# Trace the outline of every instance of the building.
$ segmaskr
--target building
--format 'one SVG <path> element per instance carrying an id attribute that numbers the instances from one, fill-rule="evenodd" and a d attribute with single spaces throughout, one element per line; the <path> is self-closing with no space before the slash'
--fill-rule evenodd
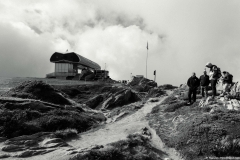
<path id="1" fill-rule="evenodd" d="M 55 68 L 54 72 L 46 75 L 47 78 L 69 79 L 75 79 L 77 80 L 79 76 L 78 72 L 79 68 L 81 70 L 84 68 L 86 68 L 90 70 L 101 70 L 101 66 L 96 63 L 74 52 L 68 53 L 63 54 L 63 53 L 56 52 L 51 56 L 50 61 L 50 62 L 55 63 Z"/>
<path id="2" fill-rule="evenodd" d="M 137 75 L 134 77 L 140 78 L 144 78 L 144 76 L 142 75 Z"/>

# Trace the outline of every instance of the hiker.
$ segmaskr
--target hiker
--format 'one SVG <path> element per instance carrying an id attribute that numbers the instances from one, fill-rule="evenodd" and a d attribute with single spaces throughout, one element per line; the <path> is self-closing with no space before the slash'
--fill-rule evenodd
<path id="1" fill-rule="evenodd" d="M 193 104 L 196 100 L 196 96 L 197 88 L 199 87 L 200 83 L 199 79 L 197 78 L 195 73 L 193 72 L 191 77 L 188 79 L 187 84 L 189 86 L 188 99 L 189 100 L 188 104 L 191 104 L 191 98 L 193 95 Z"/>
<path id="2" fill-rule="evenodd" d="M 212 64 L 208 62 L 206 65 L 206 67 L 210 68 L 209 77 L 212 89 L 212 98 L 213 98 L 215 97 L 217 93 L 216 88 L 216 84 L 217 84 L 219 79 L 221 76 L 221 72 L 220 68 L 219 68 L 215 65 Z"/>
<path id="3" fill-rule="evenodd" d="M 222 82 L 223 80 L 223 93 L 219 96 L 224 96 L 225 94 L 229 94 L 230 90 L 231 86 L 232 88 L 232 84 L 233 82 L 232 81 L 233 77 L 229 72 L 225 71 L 221 73 L 223 73 Z"/>
<path id="4" fill-rule="evenodd" d="M 210 76 L 208 76 L 206 71 L 204 71 L 202 76 L 200 76 L 200 83 L 201 89 L 202 97 L 205 97 L 205 94 L 207 98 L 208 96 L 208 87 L 210 82 L 209 77 Z"/>

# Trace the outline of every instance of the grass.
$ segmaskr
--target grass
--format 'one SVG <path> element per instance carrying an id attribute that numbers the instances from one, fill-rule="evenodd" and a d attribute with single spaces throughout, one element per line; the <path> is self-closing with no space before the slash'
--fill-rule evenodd
<path id="1" fill-rule="evenodd" d="M 165 144 L 169 147 L 173 147 L 179 151 L 183 155 L 185 160 L 193 160 L 191 159 L 199 160 L 203 159 L 208 155 L 213 157 L 216 156 L 225 157 L 227 156 L 240 157 L 239 145 L 240 139 L 239 133 L 240 127 L 240 111 L 227 111 L 218 110 L 210 114 L 211 106 L 206 106 L 202 108 L 198 108 L 198 103 L 195 103 L 189 106 L 185 106 L 182 100 L 172 96 L 171 97 L 166 98 L 162 105 L 155 107 L 152 111 L 148 116 L 150 126 L 156 130 L 158 134 Z M 221 107 L 222 103 L 217 103 L 217 100 L 212 103 L 216 106 Z"/>
<path id="2" fill-rule="evenodd" d="M 41 113 L 37 111 L 27 110 L 15 110 L 11 111 L 6 109 L 0 112 L 0 137 L 5 137 L 10 138 L 23 135 L 28 135 L 33 134 L 39 132 L 54 132 L 58 130 L 64 130 L 70 128 L 75 129 L 79 132 L 83 132 L 90 129 L 95 126 L 97 126 L 100 122 L 105 120 L 98 114 L 92 115 L 88 113 L 82 111 L 74 110 L 70 110 L 66 109 L 66 110 L 55 109 L 45 113 Z"/>
<path id="3" fill-rule="evenodd" d="M 59 91 L 55 89 L 51 86 L 41 81 L 25 81 L 16 87 L 11 89 L 7 92 L 2 95 L 10 97 L 15 97 L 27 99 L 35 99 L 44 101 L 56 104 L 65 105 L 69 105 L 71 104 L 66 98 L 61 95 Z"/>
<path id="4" fill-rule="evenodd" d="M 161 159 L 160 157 L 164 155 L 164 153 L 163 152 L 153 148 L 149 143 L 149 139 L 139 134 L 132 134 L 127 137 L 127 140 L 123 140 L 113 143 L 109 144 L 109 145 L 110 146 L 105 149 L 93 149 L 84 154 L 79 154 L 69 160 L 152 160 Z"/>

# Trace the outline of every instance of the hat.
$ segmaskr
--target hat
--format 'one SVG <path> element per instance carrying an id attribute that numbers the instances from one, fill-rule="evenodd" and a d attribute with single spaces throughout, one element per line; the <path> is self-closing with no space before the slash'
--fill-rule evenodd
<path id="1" fill-rule="evenodd" d="M 211 67 L 212 65 L 209 61 L 206 65 L 206 67 Z"/>

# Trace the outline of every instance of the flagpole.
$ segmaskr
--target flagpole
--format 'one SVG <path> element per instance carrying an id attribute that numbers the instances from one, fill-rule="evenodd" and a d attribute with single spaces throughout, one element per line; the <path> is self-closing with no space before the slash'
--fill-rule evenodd
<path id="1" fill-rule="evenodd" d="M 147 52 L 146 65 L 146 79 L 147 77 L 147 65 L 148 53 L 148 42 L 147 44 Z"/>

